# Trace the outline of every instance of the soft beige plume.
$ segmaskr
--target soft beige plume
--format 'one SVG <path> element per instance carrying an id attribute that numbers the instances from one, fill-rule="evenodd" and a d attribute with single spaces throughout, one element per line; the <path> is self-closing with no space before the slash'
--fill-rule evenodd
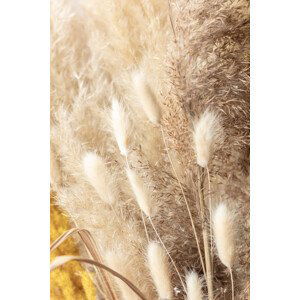
<path id="1" fill-rule="evenodd" d="M 202 167 L 207 167 L 210 157 L 214 149 L 215 144 L 222 141 L 223 137 L 222 127 L 220 123 L 220 120 L 216 113 L 209 110 L 206 110 L 199 119 L 195 122 L 194 127 L 194 132 L 193 136 L 194 140 L 194 144 L 197 160 L 198 165 Z"/>
<path id="2" fill-rule="evenodd" d="M 187 300 L 203 300 L 202 287 L 201 281 L 198 275 L 195 271 L 192 271 L 188 273 L 186 277 L 187 293 Z"/>
<path id="3" fill-rule="evenodd" d="M 220 203 L 215 210 L 213 214 L 213 225 L 214 237 L 218 255 L 221 261 L 227 268 L 231 269 L 233 263 L 235 243 L 234 238 L 235 233 L 234 226 L 234 215 L 229 210 L 225 203 Z"/>
<path id="4" fill-rule="evenodd" d="M 122 155 L 127 156 L 128 152 L 128 148 L 130 132 L 130 123 L 127 112 L 126 111 L 124 106 L 115 98 L 114 97 L 112 101 L 111 116 L 112 126 L 114 135 L 120 151 Z"/>
<path id="5" fill-rule="evenodd" d="M 148 246 L 148 251 L 147 256 L 148 260 L 148 264 L 151 274 L 153 280 L 160 299 L 172 299 L 172 287 L 170 278 L 169 263 L 167 255 L 165 251 L 158 243 L 154 242 L 150 242 Z"/>
<path id="6" fill-rule="evenodd" d="M 140 71 L 136 71 L 133 75 L 132 77 L 134 89 L 137 97 L 149 121 L 156 125 L 160 123 L 161 115 L 161 110 L 154 93 L 147 81 L 144 73 Z"/>
<path id="7" fill-rule="evenodd" d="M 104 160 L 99 156 L 95 153 L 91 152 L 87 152 L 83 158 L 83 166 L 84 172 L 88 181 L 95 189 L 102 200 L 111 205 L 115 202 L 117 197 L 117 193 L 116 184 L 112 175 L 107 168 Z"/>

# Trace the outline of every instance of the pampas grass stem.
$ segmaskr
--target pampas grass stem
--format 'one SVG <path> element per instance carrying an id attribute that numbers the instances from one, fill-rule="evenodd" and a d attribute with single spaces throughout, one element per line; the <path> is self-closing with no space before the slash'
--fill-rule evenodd
<path id="1" fill-rule="evenodd" d="M 208 191 L 209 203 L 209 207 L 210 225 L 210 241 L 211 259 L 213 260 L 213 244 L 212 237 L 213 236 L 212 229 L 212 206 L 211 189 L 211 184 L 210 173 L 208 167 L 206 167 L 207 176 L 208 184 Z M 212 266 L 212 274 L 213 272 L 213 264 Z"/>
<path id="2" fill-rule="evenodd" d="M 209 242 L 207 229 L 207 225 L 205 219 L 205 208 L 202 184 L 202 178 L 201 173 L 200 166 L 198 166 L 198 176 L 199 176 L 198 180 L 198 184 L 199 202 L 200 210 L 202 225 L 203 240 L 204 246 L 205 257 L 207 277 L 208 296 L 210 300 L 213 300 L 213 280 L 211 266 L 211 260 L 209 246 Z"/>
<path id="3" fill-rule="evenodd" d="M 200 247 L 200 245 L 197 234 L 194 222 L 192 216 L 190 208 L 187 200 L 181 183 L 178 176 L 171 157 L 167 145 L 163 128 L 164 127 L 160 126 L 164 144 L 166 149 L 167 155 L 171 165 L 173 171 L 181 190 L 189 216 L 190 219 L 193 232 L 196 242 L 199 255 L 203 271 L 203 272 L 206 278 L 206 272 L 204 267 L 204 263 Z"/>
<path id="4" fill-rule="evenodd" d="M 229 269 L 230 273 L 231 282 L 232 296 L 232 300 L 234 300 L 234 283 L 232 270 L 230 267 L 230 271 Z"/>

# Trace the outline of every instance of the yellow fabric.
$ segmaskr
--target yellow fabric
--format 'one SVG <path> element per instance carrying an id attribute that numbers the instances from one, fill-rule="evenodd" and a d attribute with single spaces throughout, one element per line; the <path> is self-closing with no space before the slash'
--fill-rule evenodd
<path id="1" fill-rule="evenodd" d="M 91 279 L 91 274 L 84 269 L 78 262 L 69 262 L 64 265 L 52 271 L 50 275 L 50 298 L 53 300 L 60 300 L 64 299 L 69 300 L 79 300 L 83 299 L 92 300 L 96 299 L 96 292 L 95 287 Z M 50 210 L 50 237 L 51 243 L 63 233 L 70 228 L 68 219 L 60 210 L 57 206 L 51 203 Z M 51 260 L 58 255 L 79 255 L 78 250 L 72 238 L 69 238 L 61 244 L 56 250 L 51 253 Z"/>

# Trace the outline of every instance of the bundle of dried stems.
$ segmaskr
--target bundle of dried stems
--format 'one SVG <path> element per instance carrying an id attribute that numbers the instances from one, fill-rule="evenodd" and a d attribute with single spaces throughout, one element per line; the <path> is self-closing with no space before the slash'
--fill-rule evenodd
<path id="1" fill-rule="evenodd" d="M 99 299 L 249 299 L 249 43 L 249 0 L 151 0 L 147 1 L 139 0 L 52 0 L 51 5 L 51 190 L 56 196 L 56 202 L 67 213 L 75 228 L 53 243 L 52 248 L 56 247 L 72 234 L 79 233 L 82 257 L 61 257 L 52 263 L 52 269 L 74 259 L 94 266 Z"/>

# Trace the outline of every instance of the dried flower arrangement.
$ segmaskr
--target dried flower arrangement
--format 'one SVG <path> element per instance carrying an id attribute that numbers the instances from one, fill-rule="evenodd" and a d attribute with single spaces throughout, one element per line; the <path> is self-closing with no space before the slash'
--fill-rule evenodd
<path id="1" fill-rule="evenodd" d="M 85 0 L 52 0 L 51 5 L 51 190 L 55 194 L 56 202 L 68 215 L 74 226 L 51 245 L 51 249 L 57 248 L 64 240 L 78 232 L 82 257 L 66 256 L 59 257 L 50 263 L 52 270 L 73 259 L 94 266 L 98 299 L 249 299 L 249 32 L 249 2 L 245 0 L 191 0 L 148 1 L 138 0 Z"/>

